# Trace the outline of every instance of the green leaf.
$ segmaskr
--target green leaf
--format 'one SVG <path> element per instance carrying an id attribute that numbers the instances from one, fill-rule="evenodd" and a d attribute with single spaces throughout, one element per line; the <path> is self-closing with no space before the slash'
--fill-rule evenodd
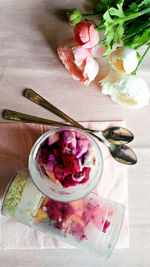
<path id="1" fill-rule="evenodd" d="M 125 40 L 134 35 L 135 37 L 137 33 L 138 34 L 142 35 L 143 31 L 145 31 L 145 29 L 150 27 L 150 19 L 145 22 L 142 19 L 140 22 L 140 20 L 133 22 L 132 22 L 126 26 L 125 24 L 125 28 L 124 37 L 123 39 Z"/>
<path id="2" fill-rule="evenodd" d="M 118 11 L 118 9 L 117 9 L 113 7 L 109 9 L 109 13 L 110 15 L 120 17 L 120 15 Z"/>
<path id="3" fill-rule="evenodd" d="M 118 10 L 119 15 L 120 13 L 120 17 L 124 16 L 123 7 L 124 0 L 120 0 L 120 2 L 119 0 L 117 4 Z"/>
<path id="4" fill-rule="evenodd" d="M 111 41 L 113 39 L 114 33 L 113 25 L 109 25 L 109 23 L 106 27 L 106 31 L 105 31 L 104 35 L 106 35 L 106 39 L 107 41 Z"/>
<path id="5" fill-rule="evenodd" d="M 109 56 L 111 52 L 111 48 L 110 44 L 105 41 L 103 41 L 103 45 L 105 46 L 105 52 L 103 56 L 104 57 L 108 56 L 108 54 Z"/>
<path id="6" fill-rule="evenodd" d="M 137 57 L 139 61 L 141 59 L 141 55 L 137 52 Z"/>
<path id="7" fill-rule="evenodd" d="M 138 7 L 147 6 L 145 7 L 150 7 L 150 0 L 143 0 L 138 6 Z"/>
<path id="8" fill-rule="evenodd" d="M 120 23 L 115 32 L 115 38 L 117 43 L 120 44 L 124 31 L 123 24 L 124 23 Z"/>
<path id="9" fill-rule="evenodd" d="M 110 17 L 109 12 L 108 10 L 104 13 L 103 18 L 106 22 L 107 20 L 107 23 L 113 23 L 113 19 Z"/>
<path id="10" fill-rule="evenodd" d="M 136 44 L 136 46 L 140 46 L 138 45 L 142 46 L 140 45 L 144 44 L 149 41 L 150 37 L 150 28 L 149 28 L 145 30 L 141 36 L 140 35 L 138 39 L 137 37 Z"/>
<path id="11" fill-rule="evenodd" d="M 110 7 L 112 8 L 108 8 L 110 9 L 108 10 L 110 15 L 120 17 L 120 18 L 124 16 L 124 13 L 122 7 L 124 0 L 122 0 L 118 2 L 117 7 L 118 8 Z"/>
<path id="12" fill-rule="evenodd" d="M 110 44 L 111 50 L 112 48 L 115 43 L 115 39 L 113 38 L 110 43 Z"/>
<path id="13" fill-rule="evenodd" d="M 148 28 L 143 31 L 139 33 L 134 36 L 134 35 L 129 38 L 128 39 L 124 41 L 124 44 L 129 47 L 131 47 L 135 49 L 139 49 L 142 46 L 149 43 L 150 37 L 150 28 Z"/>
<path id="14" fill-rule="evenodd" d="M 129 5 L 129 9 L 132 11 L 138 11 L 138 5 L 134 2 Z"/>
<path id="15" fill-rule="evenodd" d="M 124 2 L 124 0 L 119 0 L 117 4 L 118 8 L 121 7 L 122 9 Z"/>

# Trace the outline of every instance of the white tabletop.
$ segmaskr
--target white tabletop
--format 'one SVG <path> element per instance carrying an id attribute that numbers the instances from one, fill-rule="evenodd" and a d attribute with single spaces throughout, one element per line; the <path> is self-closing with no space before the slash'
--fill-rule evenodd
<path id="1" fill-rule="evenodd" d="M 26 86 L 34 89 L 76 120 L 125 120 L 127 126 L 135 135 L 135 139 L 130 146 L 137 152 L 138 162 L 135 166 L 128 166 L 129 211 L 130 243 L 130 249 L 115 250 L 107 263 L 101 265 L 100 260 L 77 249 L 29 250 L 0 250 L 0 266 L 7 267 L 21 267 L 28 266 L 37 267 L 80 266 L 89 267 L 94 266 L 137 267 L 139 266 L 146 267 L 150 266 L 150 165 L 149 161 L 150 149 L 150 140 L 149 136 L 150 126 L 150 106 L 138 110 L 134 110 L 123 107 L 115 103 L 107 96 L 101 94 L 98 78 L 88 88 L 72 79 L 59 60 L 56 53 L 56 49 L 60 41 L 72 36 L 72 27 L 62 20 L 62 15 L 60 9 L 75 7 L 79 8 L 83 11 L 83 3 L 87 4 L 91 1 L 55 0 L 27 0 L 23 1 L 17 0 L 0 0 L 0 7 L 1 12 L 0 19 L 0 79 L 1 83 L 0 88 L 0 111 L 7 108 L 51 119 L 57 118 L 53 115 L 50 115 L 47 111 L 28 101 L 21 96 L 21 92 Z M 150 88 L 149 64 L 150 56 L 148 56 L 144 62 L 138 73 L 141 76 L 147 81 Z M 103 77 L 105 70 L 103 65 L 99 77 Z M 4 121 L 1 116 L 0 121 Z"/>

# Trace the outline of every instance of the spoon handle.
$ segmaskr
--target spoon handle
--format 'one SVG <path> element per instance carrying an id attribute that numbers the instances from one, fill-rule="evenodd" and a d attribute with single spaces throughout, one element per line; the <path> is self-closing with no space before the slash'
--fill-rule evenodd
<path id="1" fill-rule="evenodd" d="M 79 128 L 84 129 L 84 127 L 71 118 L 56 107 L 41 96 L 34 91 L 35 90 L 30 89 L 26 88 L 28 89 L 25 89 L 23 93 L 24 97 L 26 97 L 28 99 L 41 106 L 58 116 L 66 121 Z"/>
<path id="2" fill-rule="evenodd" d="M 35 92 L 34 90 L 28 88 L 24 90 L 23 95 L 25 97 L 35 103 L 43 107 L 56 115 L 61 118 L 70 123 L 74 126 L 78 128 L 86 130 L 83 126 L 64 113 L 52 104 Z M 96 138 L 101 142 L 108 146 L 108 147 L 110 146 L 109 143 L 108 143 L 93 133 L 94 131 L 93 132 L 89 131 L 92 136 Z"/>
<path id="3" fill-rule="evenodd" d="M 36 116 L 30 115 L 23 113 L 11 110 L 5 109 L 2 113 L 2 117 L 7 120 L 19 121 L 29 123 L 43 124 L 46 125 L 54 126 L 58 127 L 71 126 L 71 125 L 66 123 L 60 122 L 55 121 L 42 118 Z M 87 132 L 95 131 L 88 128 L 84 128 L 84 130 L 89 131 Z M 78 126 L 77 128 L 79 128 Z"/>
<path id="4" fill-rule="evenodd" d="M 67 124 L 63 123 L 50 120 L 45 119 L 31 115 L 29 115 L 19 112 L 11 110 L 5 109 L 2 114 L 3 118 L 8 120 L 19 121 L 31 123 L 42 124 L 54 126 L 58 127 L 65 126 L 70 126 Z"/>
<path id="5" fill-rule="evenodd" d="M 58 116 L 62 118 L 66 121 L 69 122 L 76 127 L 86 130 L 84 127 L 68 116 L 53 105 L 36 93 L 36 92 L 31 89 L 26 89 L 24 95 L 27 98 L 41 106 L 47 109 Z M 131 150 L 130 147 L 125 147 L 121 145 L 110 145 L 110 144 L 99 137 L 92 132 L 90 132 L 91 135 L 96 138 L 101 142 L 105 144 L 108 148 L 113 158 L 117 161 L 124 164 L 131 164 L 131 165 L 136 163 L 137 161 L 134 151 L 132 156 L 135 160 L 134 163 L 133 162 L 132 158 L 130 160 L 130 154 Z M 126 157 L 125 159 L 124 155 L 125 153 Z"/>

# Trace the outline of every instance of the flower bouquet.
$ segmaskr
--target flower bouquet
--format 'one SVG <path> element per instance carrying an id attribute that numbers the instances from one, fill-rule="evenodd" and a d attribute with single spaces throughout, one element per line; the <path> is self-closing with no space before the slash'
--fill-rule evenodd
<path id="1" fill-rule="evenodd" d="M 100 81 L 103 94 L 110 95 L 115 102 L 134 108 L 141 108 L 149 103 L 150 92 L 146 83 L 141 77 L 136 74 L 139 68 L 150 48 L 150 0 L 134 0 L 136 1 L 124 0 L 115 1 L 109 0 L 101 0 L 93 9 L 92 13 L 88 14 L 81 14 L 79 10 L 75 8 L 67 11 L 67 15 L 68 23 L 74 26 L 73 33 L 74 37 L 61 43 L 58 48 L 58 55 L 68 71 L 72 74 L 73 78 L 87 85 L 89 85 L 95 78 L 99 72 L 99 63 L 100 57 L 109 57 L 111 68 L 111 70 L 105 78 Z M 140 55 L 139 50 L 141 47 L 145 49 L 143 55 Z"/>

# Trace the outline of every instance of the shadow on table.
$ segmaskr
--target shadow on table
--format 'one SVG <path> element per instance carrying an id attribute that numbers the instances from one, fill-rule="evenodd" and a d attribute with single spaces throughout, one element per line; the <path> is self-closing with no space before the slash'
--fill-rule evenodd
<path id="1" fill-rule="evenodd" d="M 61 8 L 54 7 L 51 5 L 51 1 L 46 1 L 42 3 L 40 7 L 38 5 L 38 11 L 36 11 L 36 21 L 35 21 L 37 28 L 43 36 L 49 46 L 56 55 L 57 53 L 57 48 L 60 43 L 61 42 L 66 39 L 73 37 L 73 30 L 71 26 L 67 23 L 66 10 L 67 9 Z M 67 4 L 66 7 L 67 8 Z"/>
<path id="2" fill-rule="evenodd" d="M 101 90 L 101 85 L 100 81 L 106 77 L 110 71 L 111 70 L 111 66 L 109 62 L 109 58 L 107 56 L 106 58 L 100 57 L 99 61 L 98 59 L 99 63 L 99 72 L 94 81 L 94 83 L 99 90 Z"/>
<path id="3" fill-rule="evenodd" d="M 63 8 L 55 6 L 49 0 L 45 0 L 38 5 L 37 8 L 35 15 L 35 20 L 34 22 L 37 29 L 41 34 L 48 44 L 48 45 L 55 55 L 59 62 L 59 59 L 57 55 L 57 49 L 60 43 L 65 40 L 73 37 L 73 27 L 67 23 L 66 9 L 68 9 L 72 8 L 72 4 L 67 4 L 69 3 L 64 4 L 62 3 Z M 105 77 L 108 73 L 108 71 L 110 68 L 109 63 L 107 57 L 107 60 L 100 58 L 100 71 L 96 78 L 94 82 L 99 91 L 101 88 L 99 81 Z M 83 5 L 84 6 L 81 6 L 83 12 L 91 12 L 93 8 L 98 2 L 98 0 L 86 0 Z"/>
<path id="4" fill-rule="evenodd" d="M 45 39 L 49 46 L 50 46 L 54 53 L 57 53 L 57 48 L 60 43 L 61 42 L 66 39 L 74 37 L 73 36 L 73 27 L 67 23 L 67 18 L 66 13 L 66 9 L 77 8 L 76 4 L 75 3 L 73 7 L 71 2 L 70 4 L 69 2 L 65 4 L 60 2 L 60 7 L 54 6 L 54 3 L 51 3 L 51 1 L 47 0 L 41 2 L 40 6 L 37 7 L 36 15 L 36 19 L 35 23 L 37 24 L 38 29 L 41 33 Z M 93 7 L 100 1 L 96 0 L 86 0 L 81 7 L 82 11 L 88 12 L 92 11 Z"/>
<path id="5" fill-rule="evenodd" d="M 91 12 L 96 5 L 97 4 L 101 1 L 97 0 L 86 0 L 84 4 L 83 5 L 84 9 L 88 12 Z"/>

